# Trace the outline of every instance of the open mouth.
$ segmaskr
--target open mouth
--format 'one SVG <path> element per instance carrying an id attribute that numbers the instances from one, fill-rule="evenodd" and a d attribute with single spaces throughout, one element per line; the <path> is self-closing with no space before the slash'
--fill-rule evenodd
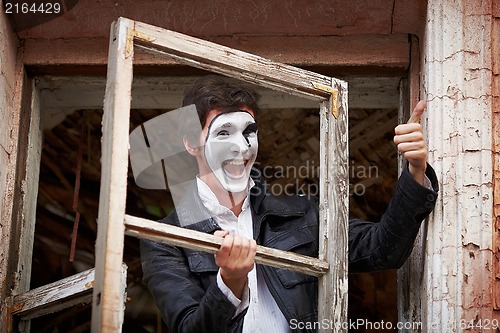
<path id="1" fill-rule="evenodd" d="M 226 175 L 230 178 L 237 179 L 246 176 L 246 167 L 249 161 L 250 160 L 230 160 L 228 161 L 224 161 L 222 165 L 222 167 Z"/>

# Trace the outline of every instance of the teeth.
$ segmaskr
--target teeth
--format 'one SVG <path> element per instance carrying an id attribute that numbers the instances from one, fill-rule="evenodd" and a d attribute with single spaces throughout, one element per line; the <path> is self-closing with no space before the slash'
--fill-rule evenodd
<path id="1" fill-rule="evenodd" d="M 227 162 L 227 164 L 234 165 L 243 165 L 244 163 L 244 161 L 236 161 L 235 160 Z"/>

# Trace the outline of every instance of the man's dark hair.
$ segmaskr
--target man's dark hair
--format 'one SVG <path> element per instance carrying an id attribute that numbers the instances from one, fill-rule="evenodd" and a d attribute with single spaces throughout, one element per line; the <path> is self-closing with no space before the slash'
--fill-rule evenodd
<path id="1" fill-rule="evenodd" d="M 227 80 L 220 76 L 216 75 L 209 75 L 199 79 L 186 91 L 183 102 L 183 106 L 195 104 L 202 128 L 205 124 L 208 113 L 211 109 L 216 109 L 221 112 L 235 111 L 245 106 L 254 112 L 255 119 L 260 110 L 258 103 L 261 96 L 256 91 L 246 86 Z M 189 124 L 184 124 L 180 130 L 182 136 L 186 136 L 190 139 L 193 138 L 193 133 L 189 134 Z"/>

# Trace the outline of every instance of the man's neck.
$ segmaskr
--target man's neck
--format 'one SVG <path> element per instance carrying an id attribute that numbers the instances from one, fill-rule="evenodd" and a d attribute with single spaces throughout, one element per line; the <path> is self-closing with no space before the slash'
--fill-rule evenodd
<path id="1" fill-rule="evenodd" d="M 217 199 L 220 205 L 225 207 L 231 210 L 235 216 L 239 216 L 242 210 L 243 203 L 248 194 L 247 190 L 240 192 L 230 192 L 225 189 L 217 182 L 212 179 L 205 177 L 199 177 L 211 190 Z"/>
<path id="2" fill-rule="evenodd" d="M 232 211 L 235 216 L 239 216 L 242 210 L 242 206 L 245 199 L 247 195 L 247 193 L 243 192 L 236 193 L 226 192 L 221 195 L 217 195 L 217 193 L 216 192 L 216 196 L 218 199 L 220 204 L 228 208 Z"/>

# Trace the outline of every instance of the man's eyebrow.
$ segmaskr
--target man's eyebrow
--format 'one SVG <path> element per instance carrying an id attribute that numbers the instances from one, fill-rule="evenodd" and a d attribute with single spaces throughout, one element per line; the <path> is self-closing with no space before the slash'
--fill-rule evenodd
<path id="1" fill-rule="evenodd" d="M 248 122 L 246 125 L 246 130 L 250 130 L 257 131 L 258 127 L 256 122 Z"/>
<path id="2" fill-rule="evenodd" d="M 233 127 L 236 125 L 232 122 L 227 122 L 217 126 L 210 130 L 210 131 L 214 131 L 220 129 L 232 127 Z M 247 121 L 245 124 L 245 128 L 248 128 L 250 125 L 253 129 L 257 130 L 257 126 L 256 122 L 252 121 Z"/>
<path id="3" fill-rule="evenodd" d="M 232 122 L 227 122 L 222 124 L 218 126 L 216 127 L 218 128 L 223 128 L 235 126 L 236 125 Z M 245 126 L 248 126 L 252 124 L 256 124 L 255 122 L 249 121 L 245 123 Z"/>
<path id="4" fill-rule="evenodd" d="M 226 123 L 221 124 L 214 127 L 211 126 L 210 130 L 209 130 L 210 132 L 226 128 L 232 127 L 235 125 L 230 122 L 226 122 Z"/>

